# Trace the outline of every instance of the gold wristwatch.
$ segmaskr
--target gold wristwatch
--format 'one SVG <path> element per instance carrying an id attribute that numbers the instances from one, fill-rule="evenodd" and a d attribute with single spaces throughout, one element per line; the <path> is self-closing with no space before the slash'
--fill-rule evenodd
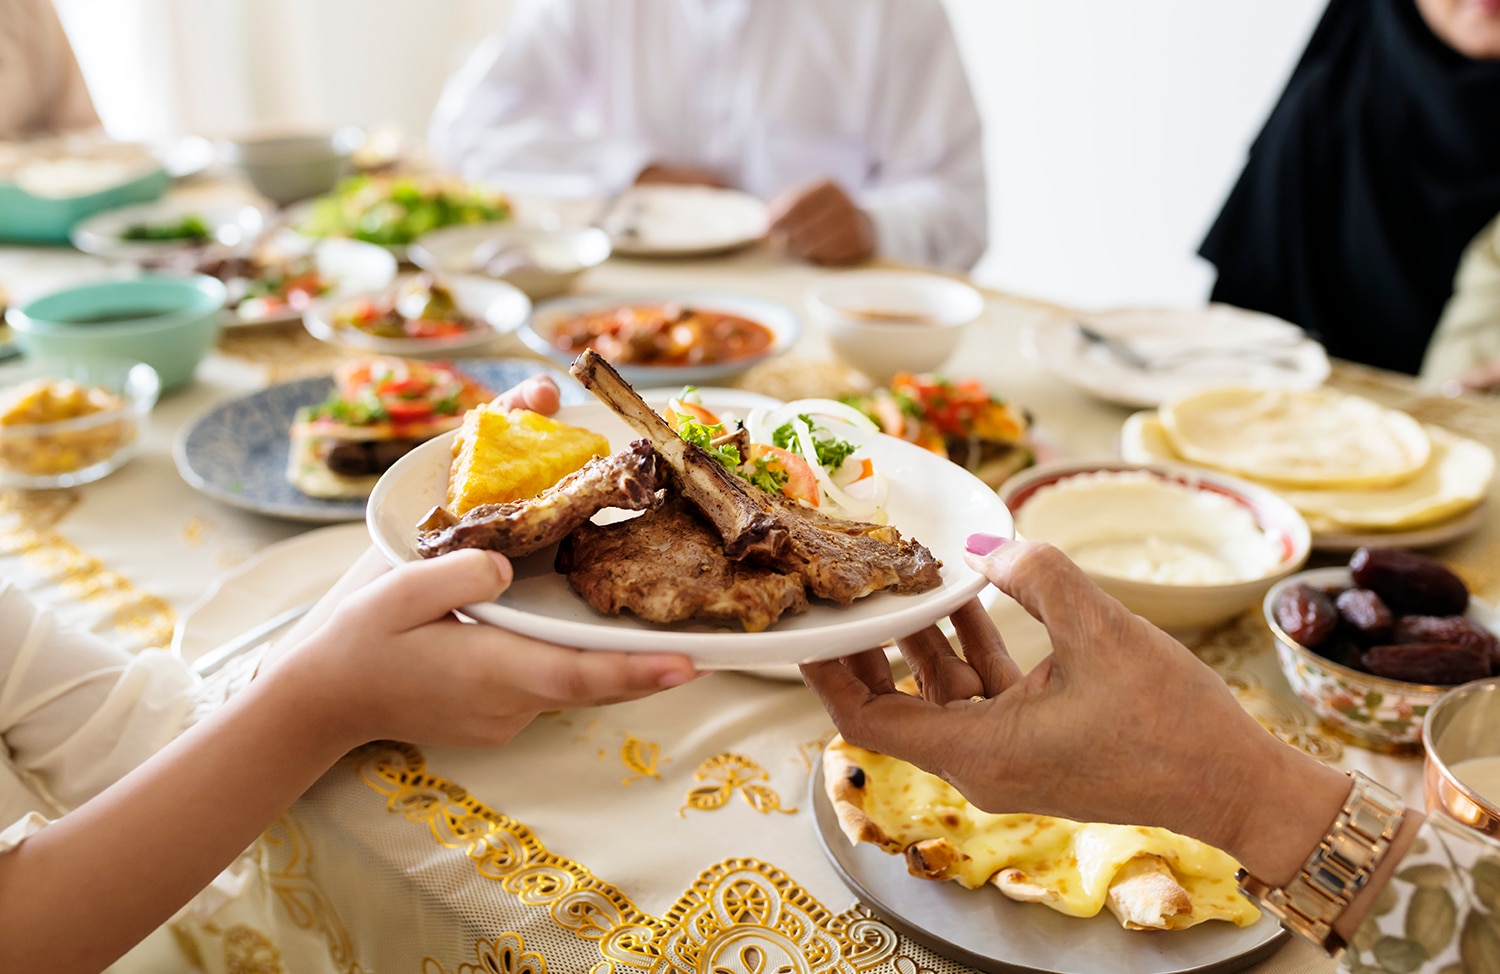
<path id="1" fill-rule="evenodd" d="M 1358 772 L 1352 772 L 1353 786 L 1335 821 L 1294 878 L 1284 888 L 1274 889 L 1240 869 L 1236 877 L 1242 890 L 1293 931 L 1315 942 L 1333 955 L 1347 945 L 1332 928 L 1359 890 L 1365 885 L 1389 847 L 1399 827 L 1405 806 L 1397 794 Z"/>

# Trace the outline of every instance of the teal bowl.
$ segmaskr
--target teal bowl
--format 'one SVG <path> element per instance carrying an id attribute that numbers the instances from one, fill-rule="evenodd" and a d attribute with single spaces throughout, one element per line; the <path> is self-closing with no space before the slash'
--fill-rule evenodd
<path id="1" fill-rule="evenodd" d="M 6 318 L 24 355 L 64 360 L 106 357 L 142 361 L 152 366 L 159 375 L 163 393 L 186 386 L 205 352 L 213 345 L 220 328 L 226 290 L 223 283 L 207 275 L 150 275 L 129 279 L 94 282 L 55 292 L 8 311 Z"/>

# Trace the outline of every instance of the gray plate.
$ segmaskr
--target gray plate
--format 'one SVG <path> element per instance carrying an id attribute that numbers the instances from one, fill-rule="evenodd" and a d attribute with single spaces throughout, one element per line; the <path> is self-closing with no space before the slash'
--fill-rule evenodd
<path id="1" fill-rule="evenodd" d="M 1092 918 L 1069 917 L 1041 905 L 1011 901 L 993 886 L 971 891 L 953 882 L 933 882 L 909 875 L 902 857 L 889 854 L 870 844 L 852 845 L 843 834 L 824 788 L 821 755 L 811 778 L 810 795 L 820 842 L 835 870 L 863 903 L 904 935 L 939 954 L 980 971 L 998 974 L 1139 974 L 1229 974 L 1258 962 L 1278 950 L 1289 936 L 1268 913 L 1252 926 L 1240 928 L 1224 922 L 1208 922 L 1181 932 L 1127 931 L 1107 910 Z"/>

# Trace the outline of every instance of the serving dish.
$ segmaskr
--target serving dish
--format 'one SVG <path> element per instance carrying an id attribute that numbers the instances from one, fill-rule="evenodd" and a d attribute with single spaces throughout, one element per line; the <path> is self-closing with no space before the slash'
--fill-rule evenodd
<path id="1" fill-rule="evenodd" d="M 1323 383 L 1331 369 L 1324 349 L 1294 325 L 1271 316 L 1213 303 L 1202 309 L 1132 309 L 1089 313 L 1074 317 L 1050 316 L 1027 323 L 1022 334 L 1023 353 L 1052 376 L 1102 401 L 1131 407 L 1148 408 L 1209 386 L 1234 385 L 1311 389 Z M 1131 359 L 1132 352 L 1151 363 L 1145 367 Z"/>
<path id="2" fill-rule="evenodd" d="M 707 256 L 731 251 L 753 244 L 766 234 L 770 215 L 765 203 L 753 195 L 737 190 L 704 186 L 659 184 L 633 186 L 622 193 L 600 220 L 600 225 L 609 235 L 615 254 L 634 257 L 672 257 Z"/>
<path id="3" fill-rule="evenodd" d="M 350 237 L 386 247 L 399 256 L 422 234 L 447 226 L 502 221 L 510 218 L 510 204 L 504 196 L 449 177 L 409 175 L 364 175 L 346 177 L 328 195 L 298 203 L 286 212 L 293 230 L 311 237 Z"/>
<path id="4" fill-rule="evenodd" d="M 754 296 L 714 291 L 593 295 L 556 299 L 538 305 L 516 334 L 529 348 L 566 368 L 578 354 L 553 344 L 561 325 L 576 316 L 598 313 L 615 308 L 672 304 L 684 308 L 695 308 L 741 316 L 770 329 L 771 344 L 759 353 L 725 361 L 680 365 L 648 365 L 611 362 L 626 381 L 638 387 L 697 385 L 714 384 L 741 373 L 753 365 L 790 349 L 801 334 L 801 324 L 794 311 L 779 303 Z"/>
<path id="5" fill-rule="evenodd" d="M 1227 923 L 1204 923 L 1185 930 L 1166 932 L 1126 931 L 1108 911 L 1090 918 L 1068 917 L 1042 905 L 1014 902 L 992 886 L 969 891 L 956 883 L 925 880 L 908 874 L 904 858 L 867 843 L 853 845 L 846 839 L 824 788 L 821 753 L 810 777 L 808 797 L 819 841 L 832 867 L 860 900 L 894 928 L 937 953 L 976 970 L 1001 974 L 1160 974 L 1224 974 L 1245 969 L 1273 954 L 1290 936 L 1269 913 L 1244 929 Z"/>
<path id="6" fill-rule="evenodd" d="M 610 237 L 603 231 L 594 227 L 566 230 L 550 230 L 510 223 L 452 226 L 423 235 L 408 250 L 409 259 L 423 269 L 448 276 L 471 275 L 494 277 L 518 288 L 534 301 L 556 297 L 569 291 L 585 271 L 604 262 L 611 254 Z"/>
<path id="7" fill-rule="evenodd" d="M 1070 461 L 1040 465 L 1017 474 L 1000 487 L 1000 497 L 1024 525 L 1024 507 L 1041 491 L 1062 484 L 1079 484 L 1091 478 L 1124 476 L 1205 493 L 1210 501 L 1227 500 L 1250 515 L 1276 560 L 1252 576 L 1231 581 L 1194 583 L 1182 580 L 1145 580 L 1085 567 L 1088 574 L 1101 588 L 1159 627 L 1176 631 L 1195 630 L 1225 622 L 1256 604 L 1272 584 L 1302 567 L 1310 552 L 1310 535 L 1305 521 L 1293 508 L 1269 490 L 1239 479 L 1180 465 L 1140 465 L 1122 462 Z M 1140 511 L 1110 513 L 1111 534 L 1107 541 L 1160 546 L 1179 543 L 1191 553 L 1210 552 L 1221 556 L 1224 539 L 1197 534 L 1193 519 L 1183 517 L 1181 507 L 1164 496 L 1161 503 L 1173 505 L 1172 524 L 1153 522 Z M 1086 493 L 1072 502 L 1079 505 L 1074 524 L 1084 524 L 1091 513 Z M 1067 552 L 1068 546 L 1052 536 L 1029 536 L 1031 540 L 1056 541 Z"/>
<path id="8" fill-rule="evenodd" d="M 75 247 L 84 252 L 121 260 L 148 260 L 165 252 L 206 243 L 217 243 L 228 247 L 247 246 L 258 238 L 266 229 L 266 214 L 258 207 L 241 204 L 212 204 L 197 206 L 182 201 L 165 200 L 156 202 L 107 210 L 82 221 L 73 228 L 70 238 Z M 124 235 L 135 227 L 171 228 L 190 218 L 198 218 L 207 234 L 207 239 L 129 240 Z"/>
<path id="9" fill-rule="evenodd" d="M 365 499 L 324 500 L 307 496 L 287 482 L 286 474 L 290 448 L 289 432 L 298 408 L 324 402 L 334 387 L 330 377 L 316 377 L 281 383 L 217 405 L 181 429 L 172 446 L 177 470 L 188 484 L 224 503 L 273 517 L 317 523 L 359 520 L 365 515 Z M 530 376 L 544 372 L 558 380 L 564 402 L 581 402 L 587 395 L 577 383 L 534 362 L 502 359 L 459 359 L 454 366 L 500 393 Z"/>
<path id="10" fill-rule="evenodd" d="M 1279 664 L 1293 691 L 1333 730 L 1367 748 L 1396 753 L 1416 753 L 1421 747 L 1424 719 L 1435 702 L 1454 687 L 1415 683 L 1389 679 L 1341 665 L 1298 643 L 1275 621 L 1274 602 L 1285 588 L 1301 583 L 1320 589 L 1352 586 L 1352 575 L 1347 566 L 1305 570 L 1281 580 L 1264 595 L 1263 616 L 1274 638 Z M 1500 611 L 1471 595 L 1466 617 L 1480 626 L 1500 635 Z"/>
<path id="11" fill-rule="evenodd" d="M 339 323 L 336 319 L 341 312 L 367 302 L 382 306 L 391 303 L 404 287 L 417 285 L 410 281 L 361 293 L 335 294 L 313 301 L 302 317 L 308 332 L 321 341 L 378 354 L 424 357 L 453 355 L 483 347 L 520 326 L 531 311 L 531 303 L 520 290 L 502 281 L 471 277 L 458 277 L 440 282 L 451 293 L 457 310 L 475 323 L 472 329 L 449 336 L 422 338 L 382 337 Z"/>
<path id="12" fill-rule="evenodd" d="M 18 414 L 0 422 L 0 487 L 32 489 L 71 487 L 97 480 L 119 468 L 136 453 L 144 425 L 160 391 L 159 377 L 148 364 L 128 361 L 96 358 L 72 360 L 23 359 L 0 367 L 0 404 Z M 35 412 L 45 404 L 78 414 L 81 399 L 97 412 L 29 423 L 21 413 Z M 15 394 L 22 395 L 22 402 L 11 402 Z M 100 391 L 109 399 L 101 402 Z"/>
<path id="13" fill-rule="evenodd" d="M 975 530 L 1008 537 L 1013 531 L 1009 513 L 993 491 L 964 470 L 916 446 L 879 434 L 866 434 L 860 440 L 891 486 L 886 508 L 891 524 L 928 547 L 943 562 L 941 586 L 915 596 L 877 593 L 844 608 L 818 601 L 805 613 L 785 618 L 764 632 L 744 632 L 701 626 L 656 627 L 629 616 L 600 616 L 572 592 L 565 577 L 554 572 L 552 548 L 515 561 L 515 581 L 497 601 L 465 608 L 472 617 L 527 635 L 578 647 L 643 652 L 683 652 L 704 668 L 748 669 L 822 659 L 866 649 L 912 633 L 942 618 L 982 590 L 985 579 L 967 569 L 963 561 L 964 539 Z M 406 455 L 384 475 L 371 496 L 367 519 L 376 544 L 394 565 L 415 560 L 417 525 L 445 496 L 451 456 L 452 434 L 432 440 Z M 604 404 L 593 402 L 561 409 L 557 419 L 606 435 L 613 450 L 621 450 L 640 437 Z M 703 405 L 719 414 L 736 409 L 736 393 L 704 388 Z"/>

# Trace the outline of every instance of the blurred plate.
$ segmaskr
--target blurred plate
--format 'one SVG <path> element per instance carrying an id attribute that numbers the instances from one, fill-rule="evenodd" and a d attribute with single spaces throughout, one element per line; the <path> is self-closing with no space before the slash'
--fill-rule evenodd
<path id="1" fill-rule="evenodd" d="M 638 257 L 666 257 L 703 256 L 731 251 L 758 241 L 765 235 L 769 223 L 767 205 L 755 196 L 736 190 L 686 185 L 651 184 L 632 187 L 620 195 L 599 223 L 609 235 L 615 254 Z"/>
<path id="2" fill-rule="evenodd" d="M 1312 544 L 1315 549 L 1327 552 L 1352 552 L 1361 547 L 1385 547 L 1418 548 L 1434 547 L 1472 534 L 1482 525 L 1486 516 L 1487 503 L 1482 502 L 1476 507 L 1455 517 L 1419 528 L 1386 532 L 1313 532 Z"/>
<path id="3" fill-rule="evenodd" d="M 472 275 L 497 278 L 518 288 L 534 301 L 554 297 L 568 291 L 583 272 L 604 262 L 611 253 L 610 239 L 602 230 L 592 227 L 568 230 L 546 230 L 508 222 L 447 227 L 422 236 L 409 248 L 408 257 L 422 269 L 446 275 Z"/>
<path id="4" fill-rule="evenodd" d="M 964 539 L 975 530 L 1010 537 L 1013 529 L 1009 514 L 995 492 L 958 466 L 903 440 L 841 426 L 838 433 L 865 445 L 873 462 L 891 482 L 887 507 L 890 523 L 928 547 L 943 562 L 941 586 L 921 594 L 876 593 L 845 607 L 817 599 L 806 613 L 785 617 L 768 630 L 754 633 L 687 623 L 671 626 L 651 625 L 632 616 L 600 616 L 573 592 L 566 578 L 554 571 L 551 549 L 515 560 L 515 581 L 497 601 L 465 607 L 468 615 L 519 633 L 575 647 L 642 652 L 682 652 L 707 669 L 751 669 L 843 655 L 907 635 L 941 619 L 980 591 L 985 579 L 967 569 L 962 559 Z M 427 442 L 398 461 L 381 479 L 372 494 L 367 519 L 377 546 L 394 565 L 420 559 L 415 548 L 417 524 L 434 505 L 444 502 L 454 433 Z M 640 436 L 605 405 L 593 402 L 561 409 L 557 418 L 608 436 L 612 450 L 621 450 Z M 747 400 L 735 390 L 703 389 L 703 404 L 713 411 L 728 410 Z"/>
<path id="5" fill-rule="evenodd" d="M 241 564 L 215 579 L 206 593 L 180 615 L 174 630 L 171 651 L 189 663 L 281 613 L 320 598 L 370 545 L 369 533 L 361 521 L 314 529 L 266 547 Z"/>
<path id="6" fill-rule="evenodd" d="M 1028 324 L 1021 337 L 1024 354 L 1053 376 L 1103 401 L 1134 407 L 1150 407 L 1203 388 L 1222 385 L 1243 385 L 1305 389 L 1319 386 L 1327 377 L 1331 368 L 1322 346 L 1308 338 L 1300 328 L 1274 317 L 1218 304 L 1199 309 L 1141 309 L 1080 313 L 1073 317 L 1049 317 Z M 1102 336 L 1125 345 L 1155 363 L 1149 369 L 1132 365 L 1106 346 L 1086 338 L 1077 326 L 1080 321 Z"/>
<path id="7" fill-rule="evenodd" d="M 288 231 L 275 235 L 272 245 L 294 256 L 312 252 L 319 273 L 331 283 L 331 289 L 321 297 L 325 300 L 334 300 L 390 286 L 396 278 L 397 261 L 385 248 L 360 241 L 339 238 L 316 241 Z M 237 307 L 226 312 L 225 327 L 266 326 L 301 321 L 304 313 L 282 304 L 262 311 L 252 300 L 243 302 Z"/>
<path id="8" fill-rule="evenodd" d="M 956 883 L 927 880 L 908 874 L 904 856 L 891 854 L 870 843 L 851 844 L 841 829 L 823 783 L 821 752 L 809 782 L 809 798 L 820 843 L 834 869 L 861 901 L 900 932 L 937 953 L 976 970 L 998 974 L 1180 974 L 1224 974 L 1239 971 L 1273 954 L 1290 937 L 1268 912 L 1247 928 L 1216 920 L 1178 931 L 1127 931 L 1107 909 L 1091 918 L 1067 916 L 1041 904 L 1013 901 L 991 885 L 970 891 Z"/>
<path id="9" fill-rule="evenodd" d="M 135 241 L 121 239 L 125 229 L 135 225 L 172 225 L 191 215 L 199 217 L 205 224 L 215 242 L 232 247 L 246 245 L 258 238 L 266 227 L 266 214 L 257 207 L 245 204 L 215 204 L 195 205 L 179 200 L 164 200 L 104 211 L 82 221 L 72 229 L 71 241 L 80 251 L 123 260 L 139 260 L 159 255 L 164 252 L 195 247 L 197 242 L 181 240 L 153 241 Z"/>
<path id="10" fill-rule="evenodd" d="M 289 432 L 297 409 L 323 402 L 334 389 L 331 377 L 317 377 L 281 383 L 215 406 L 180 431 L 172 447 L 178 471 L 191 486 L 227 504 L 276 517 L 309 522 L 355 521 L 365 516 L 366 500 L 309 498 L 286 480 L 290 447 Z M 558 379 L 564 402 L 580 402 L 590 397 L 575 381 L 530 361 L 498 359 L 460 359 L 452 364 L 498 393 L 537 373 L 547 373 Z"/>
<path id="11" fill-rule="evenodd" d="M 734 314 L 757 322 L 769 328 L 773 336 L 772 344 L 762 354 L 716 363 L 675 366 L 660 366 L 612 363 L 626 381 L 637 387 L 700 385 L 715 384 L 744 371 L 756 363 L 786 351 L 794 345 L 802 330 L 796 314 L 787 306 L 763 298 L 726 292 L 696 291 L 694 292 L 592 295 L 558 299 L 539 304 L 516 335 L 534 351 L 567 368 L 576 356 L 554 345 L 552 339 L 559 324 L 569 318 L 622 306 L 672 304 Z"/>
<path id="12" fill-rule="evenodd" d="M 514 330 L 524 322 L 532 305 L 520 290 L 503 281 L 474 277 L 455 277 L 441 282 L 451 290 L 459 310 L 477 322 L 474 329 L 456 335 L 438 338 L 389 338 L 370 335 L 356 328 L 334 325 L 332 317 L 340 306 L 366 299 L 389 300 L 393 289 L 388 287 L 361 294 L 343 294 L 321 298 L 313 302 L 302 317 L 307 331 L 324 342 L 378 354 L 417 356 L 449 355 L 477 349 Z"/>

